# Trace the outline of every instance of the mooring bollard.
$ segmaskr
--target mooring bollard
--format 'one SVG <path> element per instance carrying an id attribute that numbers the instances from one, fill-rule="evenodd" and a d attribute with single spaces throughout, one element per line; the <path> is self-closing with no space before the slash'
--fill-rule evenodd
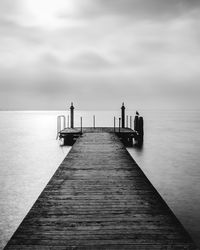
<path id="1" fill-rule="evenodd" d="M 74 108 L 73 103 L 72 101 L 70 109 L 71 121 L 71 128 L 74 128 Z"/>
<path id="2" fill-rule="evenodd" d="M 125 109 L 124 102 L 122 103 L 121 112 L 121 116 L 122 124 L 122 128 L 126 127 L 125 126 Z"/>

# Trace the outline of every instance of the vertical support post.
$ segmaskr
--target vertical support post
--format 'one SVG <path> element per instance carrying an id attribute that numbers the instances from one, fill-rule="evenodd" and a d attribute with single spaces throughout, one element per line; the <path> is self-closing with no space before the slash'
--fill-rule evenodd
<path id="1" fill-rule="evenodd" d="M 64 128 L 63 129 L 67 128 L 66 127 L 66 119 L 64 115 L 63 117 L 63 126 Z"/>
<path id="2" fill-rule="evenodd" d="M 114 131 L 115 133 L 116 122 L 116 118 L 114 116 Z"/>
<path id="3" fill-rule="evenodd" d="M 139 114 L 136 110 L 136 113 L 134 121 L 134 129 L 137 133 L 138 132 L 139 124 L 138 120 L 139 122 Z"/>
<path id="4" fill-rule="evenodd" d="M 144 124 L 143 117 L 140 116 L 138 122 L 138 130 L 139 136 L 143 138 L 144 133 L 143 124 Z"/>
<path id="5" fill-rule="evenodd" d="M 69 116 L 68 114 L 67 121 L 67 126 L 69 129 Z"/>
<path id="6" fill-rule="evenodd" d="M 119 118 L 119 134 L 120 132 L 121 122 L 121 118 Z"/>
<path id="7" fill-rule="evenodd" d="M 61 125 L 60 116 L 58 116 L 57 119 L 57 137 L 58 139 L 58 135 L 61 130 Z"/>
<path id="8" fill-rule="evenodd" d="M 66 120 L 64 115 L 59 115 L 61 116 L 57 116 L 57 140 L 59 135 L 59 134 L 62 129 L 65 129 L 66 124 Z"/>
<path id="9" fill-rule="evenodd" d="M 93 127 L 95 130 L 95 115 L 93 115 Z"/>
<path id="10" fill-rule="evenodd" d="M 128 114 L 126 117 L 126 126 L 128 129 Z"/>
<path id="11" fill-rule="evenodd" d="M 74 128 L 74 108 L 73 103 L 72 101 L 70 109 L 71 121 L 71 128 Z"/>
<path id="12" fill-rule="evenodd" d="M 142 147 L 143 143 L 143 138 L 144 134 L 143 123 L 144 125 L 143 117 L 140 116 L 138 120 L 138 136 L 137 143 L 138 141 L 138 146 Z"/>
<path id="13" fill-rule="evenodd" d="M 81 133 L 82 135 L 82 117 L 80 117 L 80 121 Z"/>
<path id="14" fill-rule="evenodd" d="M 132 129 L 132 116 L 130 116 L 130 129 Z"/>
<path id="15" fill-rule="evenodd" d="M 122 103 L 121 112 L 122 128 L 126 127 L 125 126 L 125 108 L 124 103 Z"/>

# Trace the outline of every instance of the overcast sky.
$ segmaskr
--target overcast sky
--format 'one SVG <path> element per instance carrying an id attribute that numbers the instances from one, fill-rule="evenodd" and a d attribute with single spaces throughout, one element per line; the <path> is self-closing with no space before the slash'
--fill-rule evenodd
<path id="1" fill-rule="evenodd" d="M 200 0 L 194 0 L 0 0 L 0 110 L 23 109 L 65 109 L 73 100 L 80 109 L 109 109 L 118 108 L 123 100 L 131 108 L 200 108 Z"/>

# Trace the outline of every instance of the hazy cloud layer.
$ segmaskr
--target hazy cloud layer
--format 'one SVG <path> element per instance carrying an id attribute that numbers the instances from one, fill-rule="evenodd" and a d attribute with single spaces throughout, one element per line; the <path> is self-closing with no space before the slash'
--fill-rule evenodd
<path id="1" fill-rule="evenodd" d="M 116 108 L 122 100 L 127 102 L 131 108 L 140 107 L 179 107 L 200 108 L 199 96 L 200 92 L 200 73 L 199 69 L 200 61 L 200 1 L 194 0 L 94 0 L 14 0 L 0 0 L 0 109 L 60 109 L 65 108 L 66 102 L 73 100 L 80 104 L 82 108 Z"/>
<path id="2" fill-rule="evenodd" d="M 94 0 L 83 1 L 81 7 L 82 13 L 86 17 L 96 17 L 101 16 L 112 15 L 125 16 L 134 19 L 156 19 L 160 20 L 169 19 L 179 16 L 183 15 L 187 15 L 191 12 L 199 12 L 198 8 L 199 8 L 200 4 L 198 0 L 147 0 L 123 0 L 98 0 L 92 1 Z M 81 4 L 81 0 L 79 3 Z"/>

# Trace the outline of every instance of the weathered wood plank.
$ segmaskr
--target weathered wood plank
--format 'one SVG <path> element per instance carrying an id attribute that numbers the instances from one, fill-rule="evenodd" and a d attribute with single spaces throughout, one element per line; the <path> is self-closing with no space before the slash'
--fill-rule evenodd
<path id="1" fill-rule="evenodd" d="M 10 250 L 49 249 L 53 250 L 74 249 L 153 249 L 197 249 L 188 234 L 132 158 L 116 135 L 104 129 L 99 129 L 94 133 L 86 133 L 80 138 L 77 141 L 68 155 L 64 160 L 39 197 L 5 248 Z"/>

